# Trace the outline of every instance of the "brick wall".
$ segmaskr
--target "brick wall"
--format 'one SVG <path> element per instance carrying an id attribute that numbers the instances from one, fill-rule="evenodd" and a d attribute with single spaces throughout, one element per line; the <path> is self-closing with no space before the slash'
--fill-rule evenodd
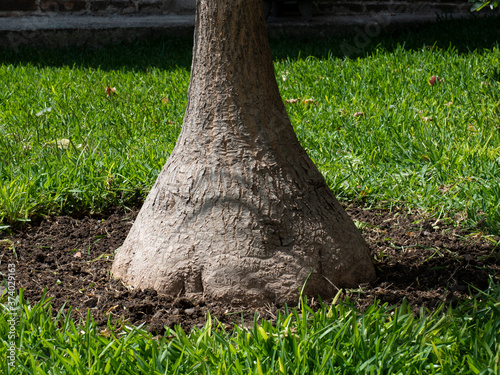
<path id="1" fill-rule="evenodd" d="M 0 0 L 0 16 L 33 15 L 55 14 L 94 15 L 98 16 L 116 14 L 180 14 L 191 14 L 194 12 L 196 0 Z"/>
<path id="2" fill-rule="evenodd" d="M 128 15 L 177 14 L 194 14 L 196 0 L 0 0 L 0 16 L 7 16 L 57 14 L 90 15 L 102 16 L 116 14 Z M 436 12 L 452 13 L 457 10 L 470 9 L 470 4 L 465 0 L 433 0 L 429 2 L 418 0 L 383 0 L 379 1 L 359 0 L 355 1 L 343 0 L 318 0 L 313 2 L 313 15 L 322 15 L 378 12 L 382 11 L 403 13 Z M 293 7 L 293 1 L 281 0 Z"/>
<path id="3" fill-rule="evenodd" d="M 315 3 L 314 10 L 315 14 L 341 14 L 364 13 L 382 12 L 397 13 L 453 13 L 459 11 L 470 10 L 471 4 L 464 0 L 434 0 L 430 1 L 414 0 L 374 1 L 364 0 L 358 1 L 333 0 L 329 1 L 319 1 Z"/>

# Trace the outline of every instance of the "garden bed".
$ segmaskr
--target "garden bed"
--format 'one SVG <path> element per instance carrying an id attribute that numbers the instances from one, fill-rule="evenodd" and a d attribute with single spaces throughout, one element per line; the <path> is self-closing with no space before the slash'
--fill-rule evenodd
<path id="1" fill-rule="evenodd" d="M 2 264 L 15 263 L 17 286 L 25 289 L 24 294 L 31 303 L 39 301 L 45 290 L 52 301 L 54 316 L 62 308 L 72 307 L 73 318 L 84 319 L 89 308 L 98 325 L 105 326 L 110 315 L 113 321 L 123 317 L 129 324 L 138 325 L 145 322 L 150 331 L 164 333 L 164 326 L 172 328 L 179 323 L 185 330 L 204 325 L 207 312 L 227 325 L 244 318 L 251 323 L 255 312 L 262 319 L 273 319 L 277 310 L 284 306 L 269 305 L 262 307 L 221 304 L 198 296 L 191 298 L 161 295 L 152 290 L 133 290 L 111 276 L 110 269 L 115 251 L 123 242 L 138 212 L 137 207 L 127 211 L 116 209 L 112 214 L 77 218 L 64 216 L 50 217 L 32 226 L 0 238 Z M 377 269 L 377 280 L 370 285 L 361 285 L 357 290 L 345 290 L 342 297 L 352 299 L 360 310 L 373 304 L 375 300 L 397 306 L 407 299 L 417 313 L 421 307 L 433 310 L 443 302 L 454 304 L 477 294 L 477 289 L 486 289 L 491 275 L 497 279 L 500 274 L 499 237 L 485 236 L 478 232 L 473 235 L 435 220 L 425 218 L 415 213 L 392 212 L 349 205 L 347 211 L 361 229 L 371 249 Z"/>

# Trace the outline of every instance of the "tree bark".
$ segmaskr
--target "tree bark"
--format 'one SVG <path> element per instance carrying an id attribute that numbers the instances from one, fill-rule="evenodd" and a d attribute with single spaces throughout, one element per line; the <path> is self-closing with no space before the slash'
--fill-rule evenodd
<path id="1" fill-rule="evenodd" d="M 296 302 L 299 291 L 309 277 L 303 292 L 309 295 L 334 296 L 340 287 L 353 287 L 372 280 L 375 274 L 368 247 L 354 224 L 331 193 L 322 176 L 301 146 L 293 130 L 278 90 L 268 41 L 262 0 L 198 0 L 193 61 L 188 103 L 182 130 L 176 145 L 147 198 L 123 246 L 119 248 L 112 269 L 113 275 L 136 287 L 149 288 L 175 295 L 202 293 L 211 298 L 243 303 Z"/>

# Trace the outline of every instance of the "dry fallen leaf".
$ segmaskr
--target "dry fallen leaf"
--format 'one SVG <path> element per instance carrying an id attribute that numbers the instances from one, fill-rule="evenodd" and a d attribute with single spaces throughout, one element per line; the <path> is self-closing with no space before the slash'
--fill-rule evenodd
<path id="1" fill-rule="evenodd" d="M 434 75 L 430 78 L 429 83 L 430 85 L 434 86 L 436 83 L 437 78 L 438 78 L 440 77 Z"/>
<path id="2" fill-rule="evenodd" d="M 47 107 L 41 110 L 37 113 L 36 114 L 37 117 L 39 117 L 45 114 L 46 113 L 48 113 L 52 111 L 51 107 Z"/>
<path id="3" fill-rule="evenodd" d="M 163 100 L 162 101 L 164 105 L 166 105 L 171 101 L 167 98 L 165 97 L 161 99 Z"/>
<path id="4" fill-rule="evenodd" d="M 116 305 L 108 309 L 105 313 L 105 315 L 107 315 L 112 312 L 112 311 L 118 307 L 120 306 L 118 305 Z"/>
<path id="5" fill-rule="evenodd" d="M 448 186 L 443 184 L 439 186 L 438 190 L 444 194 L 445 194 L 454 186 L 452 185 L 448 185 Z"/>
<path id="6" fill-rule="evenodd" d="M 292 104 L 298 103 L 297 102 L 300 100 L 298 99 L 288 99 L 284 101 L 287 103 Z"/>
<path id="7" fill-rule="evenodd" d="M 314 104 L 314 100 L 311 98 L 307 99 L 305 99 L 303 100 L 303 104 L 307 105 L 312 104 Z"/>
<path id="8" fill-rule="evenodd" d="M 446 106 L 450 106 L 454 103 L 452 102 L 451 101 L 444 104 Z"/>
<path id="9" fill-rule="evenodd" d="M 425 122 L 432 122 L 433 120 L 433 118 L 431 117 L 422 117 L 422 120 Z"/>
<path id="10" fill-rule="evenodd" d="M 71 143 L 72 142 L 68 139 L 60 139 L 56 141 L 56 146 L 61 149 L 68 149 L 70 147 Z"/>
<path id="11" fill-rule="evenodd" d="M 357 117 L 361 117 L 365 115 L 364 112 L 360 112 L 362 111 L 358 112 L 354 113 L 354 115 L 352 116 Z"/>
<path id="12" fill-rule="evenodd" d="M 116 89 L 115 87 L 111 87 L 107 86 L 106 89 L 106 93 L 107 97 L 109 97 L 114 94 L 117 94 Z"/>
<path id="13" fill-rule="evenodd" d="M 107 326 L 105 329 L 100 331 L 101 336 L 106 337 L 106 338 L 110 337 L 111 333 L 110 329 Z"/>
<path id="14" fill-rule="evenodd" d="M 74 257 L 77 258 L 81 258 L 81 255 L 82 257 L 80 250 L 79 252 L 75 253 Z"/>

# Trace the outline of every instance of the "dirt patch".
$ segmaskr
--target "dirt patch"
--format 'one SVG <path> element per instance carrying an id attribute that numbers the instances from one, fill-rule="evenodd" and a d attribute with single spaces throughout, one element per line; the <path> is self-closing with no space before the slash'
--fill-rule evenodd
<path id="1" fill-rule="evenodd" d="M 131 324 L 147 323 L 148 330 L 162 334 L 164 326 L 173 327 L 179 323 L 186 330 L 204 324 L 207 311 L 225 325 L 243 319 L 252 323 L 255 313 L 261 319 L 273 319 L 279 306 L 254 307 L 225 305 L 205 300 L 193 300 L 157 294 L 154 290 L 132 290 L 109 275 L 114 252 L 123 242 L 138 212 L 138 207 L 128 211 L 119 208 L 107 217 L 94 216 L 75 218 L 63 216 L 47 218 L 39 223 L 9 235 L 0 236 L 0 271 L 5 275 L 8 263 L 16 263 L 16 283 L 25 290 L 25 295 L 31 303 L 39 300 L 46 289 L 55 313 L 64 306 L 71 306 L 74 317 L 84 319 L 89 308 L 98 325 L 105 325 L 110 315 L 113 320 L 122 318 Z M 374 283 L 344 292 L 361 309 L 373 303 L 375 299 L 391 305 L 401 303 L 405 298 L 417 309 L 423 306 L 432 310 L 442 301 L 453 303 L 477 293 L 473 288 L 487 289 L 490 276 L 498 278 L 500 274 L 500 238 L 488 238 L 478 234 L 474 236 L 457 229 L 418 215 L 362 208 L 352 205 L 346 208 L 351 217 L 358 222 L 371 249 L 376 265 L 378 278 Z"/>

